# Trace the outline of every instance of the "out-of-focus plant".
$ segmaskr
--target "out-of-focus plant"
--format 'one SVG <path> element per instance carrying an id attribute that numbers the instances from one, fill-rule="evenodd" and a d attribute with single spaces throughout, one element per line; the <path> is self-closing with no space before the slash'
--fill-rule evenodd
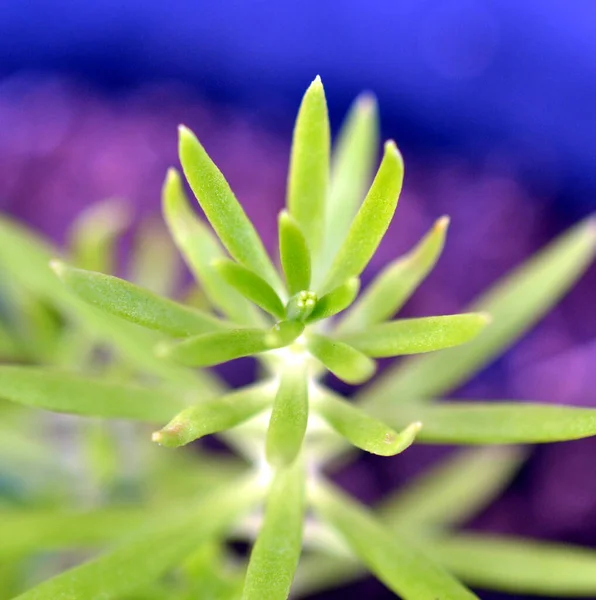
<path id="1" fill-rule="evenodd" d="M 185 176 L 212 228 L 191 210 L 178 171 L 169 170 L 163 189 L 163 215 L 175 243 L 198 282 L 185 304 L 171 300 L 173 261 L 157 229 L 143 231 L 130 282 L 112 275 L 114 242 L 126 221 L 111 202 L 82 217 L 73 229 L 69 252 L 59 259 L 57 251 L 7 218 L 0 221 L 0 267 L 3 272 L 0 350 L 8 364 L 0 366 L 0 524 L 0 598 L 42 599 L 281 599 L 318 590 L 371 572 L 402 599 L 454 600 L 477 597 L 463 585 L 570 597 L 596 593 L 596 554 L 587 550 L 502 537 L 458 533 L 457 526 L 485 505 L 508 483 L 525 456 L 514 444 L 578 439 L 596 434 L 596 410 L 513 402 L 435 401 L 493 359 L 537 321 L 587 268 L 596 250 L 594 221 L 582 222 L 482 296 L 464 314 L 392 320 L 440 258 L 449 220 L 442 216 L 413 250 L 386 267 L 359 297 L 359 279 L 393 219 L 403 179 L 403 162 L 394 142 L 386 142 L 380 167 L 372 179 L 378 137 L 375 101 L 367 95 L 355 101 L 330 159 L 330 135 L 323 86 L 317 77 L 304 96 L 294 131 L 286 209 L 279 215 L 279 270 L 274 266 L 257 233 L 220 172 L 190 130 L 180 128 L 180 158 Z M 372 509 L 361 505 L 325 479 L 324 467 L 358 449 L 383 456 L 398 455 L 414 442 L 494 445 L 458 454 Z M 247 387 L 231 390 L 212 372 L 201 369 L 251 355 L 259 361 L 260 379 Z M 324 383 L 328 371 L 348 384 L 362 385 L 376 374 L 376 358 L 415 355 L 386 370 L 348 402 Z M 239 455 L 237 460 L 201 450 L 171 451 L 214 433 Z M 91 418 L 59 421 L 17 405 Z M 251 544 L 247 560 L 229 546 L 231 539 Z M 151 436 L 164 449 L 151 443 L 146 423 L 161 425 Z M 55 427 L 69 424 L 66 443 Z"/>

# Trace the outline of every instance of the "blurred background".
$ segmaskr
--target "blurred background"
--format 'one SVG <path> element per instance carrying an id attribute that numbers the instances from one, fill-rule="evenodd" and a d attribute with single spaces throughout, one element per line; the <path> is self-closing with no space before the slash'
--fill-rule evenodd
<path id="1" fill-rule="evenodd" d="M 452 215 L 448 244 L 437 269 L 406 308 L 406 315 L 456 312 L 486 286 L 568 226 L 595 210 L 596 200 L 596 7 L 593 1 L 413 0 L 367 2 L 330 0 L 218 2 L 130 0 L 2 0 L 0 11 L 0 208 L 63 243 L 68 224 L 81 209 L 109 197 L 124 197 L 134 206 L 136 219 L 159 212 L 159 191 L 167 167 L 176 163 L 176 124 L 184 122 L 197 133 L 272 248 L 274 242 L 276 214 L 283 202 L 291 131 L 300 96 L 317 73 L 325 83 L 333 131 L 337 129 L 352 99 L 363 90 L 371 90 L 379 100 L 383 136 L 395 138 L 406 159 L 406 184 L 394 224 L 368 274 L 412 245 L 441 214 Z M 596 320 L 593 307 L 596 276 L 594 268 L 552 315 L 458 395 L 499 399 L 516 398 L 596 407 Z M 596 439 L 537 448 L 504 497 L 470 526 L 596 546 Z M 395 460 L 365 458 L 340 476 L 344 485 L 364 500 L 374 500 L 432 462 L 442 449 L 417 446 Z M 371 581 L 319 597 L 385 599 L 393 596 Z"/>

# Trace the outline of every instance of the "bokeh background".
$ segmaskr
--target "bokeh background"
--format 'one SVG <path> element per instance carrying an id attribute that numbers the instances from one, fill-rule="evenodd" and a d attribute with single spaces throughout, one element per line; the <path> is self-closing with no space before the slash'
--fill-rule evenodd
<path id="1" fill-rule="evenodd" d="M 159 190 L 167 167 L 176 163 L 176 125 L 182 121 L 196 131 L 271 246 L 274 242 L 276 213 L 283 203 L 291 131 L 300 96 L 317 73 L 324 79 L 334 132 L 353 98 L 364 88 L 377 94 L 381 111 L 383 136 L 396 139 L 407 161 L 406 184 L 395 222 L 368 274 L 413 244 L 441 213 L 453 217 L 447 247 L 437 269 L 405 309 L 408 315 L 456 312 L 488 284 L 571 224 L 595 210 L 596 194 L 596 6 L 592 0 L 388 0 L 217 1 L 93 0 L 3 0 L 0 4 L 0 207 L 63 243 L 68 224 L 81 209 L 107 197 L 124 197 L 134 206 L 136 219 L 159 211 Z M 594 314 L 596 274 L 594 269 L 548 318 L 458 395 L 500 399 L 516 398 L 596 407 L 596 318 Z M 509 490 L 471 526 L 596 546 L 596 439 L 538 447 Z M 432 462 L 443 450 L 417 446 L 394 460 L 365 458 L 340 476 L 345 486 L 364 500 L 374 500 Z M 393 597 L 378 584 L 370 581 L 319 597 L 383 599 Z M 514 598 L 487 594 L 483 598 Z"/>

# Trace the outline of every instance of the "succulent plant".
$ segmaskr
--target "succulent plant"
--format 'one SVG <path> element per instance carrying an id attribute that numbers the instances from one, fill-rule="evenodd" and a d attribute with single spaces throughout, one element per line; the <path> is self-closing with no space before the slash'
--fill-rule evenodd
<path id="1" fill-rule="evenodd" d="M 457 531 L 457 526 L 485 505 L 506 485 L 525 456 L 515 445 L 576 439 L 596 434 L 596 409 L 514 402 L 436 401 L 499 355 L 538 320 L 586 270 L 596 251 L 596 228 L 591 218 L 576 226 L 482 296 L 463 314 L 401 319 L 393 318 L 439 260 L 450 221 L 443 216 L 409 253 L 386 266 L 359 296 L 360 278 L 390 225 L 398 202 L 404 171 L 401 155 L 392 141 L 386 142 L 380 166 L 372 178 L 377 146 L 377 120 L 375 100 L 365 94 L 354 103 L 332 153 L 324 89 L 318 77 L 304 95 L 294 130 L 286 209 L 279 214 L 279 268 L 273 263 L 255 229 L 225 179 L 192 132 L 180 127 L 179 147 L 182 170 L 208 222 L 192 211 L 180 174 L 171 168 L 163 186 L 163 215 L 171 236 L 199 286 L 186 304 L 166 297 L 172 263 L 157 231 L 145 232 L 144 245 L 145 287 L 138 268 L 135 283 L 98 271 L 113 269 L 113 241 L 122 229 L 122 215 L 109 203 L 82 218 L 74 229 L 70 251 L 65 257 L 15 223 L 1 219 L 0 267 L 5 275 L 5 304 L 25 311 L 28 335 L 13 325 L 0 333 L 0 350 L 13 364 L 0 365 L 0 396 L 6 401 L 49 411 L 117 421 L 76 421 L 89 441 L 84 459 L 94 473 L 109 473 L 111 495 L 102 494 L 84 511 L 59 497 L 39 507 L 0 509 L 5 528 L 0 552 L 11 569 L 41 549 L 109 546 L 104 553 L 69 568 L 17 595 L 21 600 L 136 598 L 277 600 L 317 590 L 371 572 L 398 596 L 410 600 L 455 600 L 476 597 L 460 580 L 477 587 L 565 596 L 596 593 L 596 554 L 583 549 Z M 465 450 L 371 509 L 360 504 L 330 482 L 324 469 L 335 460 L 350 460 L 355 448 L 389 458 L 406 450 L 413 442 L 494 446 Z M 231 389 L 209 368 L 250 355 L 258 361 L 259 378 L 248 386 Z M 115 484 L 126 454 L 151 445 L 133 476 L 141 501 L 124 507 Z M 26 448 L 42 461 L 44 451 L 18 431 L 24 412 L 2 403 L 3 434 L 12 436 L 6 448 Z M 214 456 L 193 446 L 189 453 L 172 450 L 214 433 L 245 462 Z M 349 400 L 333 389 L 328 373 L 350 385 L 363 385 Z M 237 555 L 231 560 L 227 540 L 251 543 L 247 561 Z M 387 367 L 376 377 L 376 359 L 414 355 Z M 160 425 L 151 435 L 143 424 L 121 431 L 122 419 Z"/>

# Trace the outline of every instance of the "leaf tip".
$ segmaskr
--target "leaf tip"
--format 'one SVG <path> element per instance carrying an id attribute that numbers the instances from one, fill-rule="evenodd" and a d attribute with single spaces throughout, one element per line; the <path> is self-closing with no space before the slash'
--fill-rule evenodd
<path id="1" fill-rule="evenodd" d="M 492 315 L 486 312 L 478 312 L 477 315 L 481 323 L 486 326 L 492 323 L 493 319 Z"/>
<path id="2" fill-rule="evenodd" d="M 403 169 L 403 158 L 394 140 L 387 140 L 384 145 L 384 159 L 390 158 L 397 163 L 400 168 Z"/>
<path id="3" fill-rule="evenodd" d="M 160 430 L 153 432 L 151 436 L 152 441 L 162 446 L 169 447 L 178 447 L 185 444 L 185 440 L 181 437 L 185 430 L 184 424 L 175 421 Z"/>
<path id="4" fill-rule="evenodd" d="M 186 150 L 200 143 L 194 133 L 186 126 L 182 124 L 178 126 L 179 140 L 179 152 L 181 153 Z"/>
<path id="5" fill-rule="evenodd" d="M 67 265 L 59 259 L 53 259 L 49 261 L 49 266 L 55 273 L 62 280 L 68 269 Z"/>
<path id="6" fill-rule="evenodd" d="M 165 180 L 165 184 L 166 186 L 174 183 L 179 181 L 180 179 L 180 175 L 177 169 L 173 167 L 169 167 L 167 170 Z"/>
<path id="7" fill-rule="evenodd" d="M 450 218 L 448 215 L 444 215 L 438 219 L 437 220 L 434 225 L 434 230 L 438 232 L 443 232 L 447 230 L 450 224 Z"/>
<path id="8" fill-rule="evenodd" d="M 309 87 L 313 89 L 314 90 L 315 89 L 322 90 L 323 86 L 322 81 L 320 75 L 317 74 L 316 76 Z"/>
<path id="9" fill-rule="evenodd" d="M 183 124 L 179 124 L 178 127 L 178 131 L 179 135 L 181 138 L 187 136 L 191 136 L 195 137 L 191 130 L 187 126 Z"/>
<path id="10" fill-rule="evenodd" d="M 416 434 L 423 428 L 423 424 L 421 421 L 417 421 L 410 424 L 406 429 L 406 431 L 410 432 L 415 435 Z"/>
<path id="11" fill-rule="evenodd" d="M 371 92 L 367 91 L 362 93 L 358 96 L 356 100 L 356 104 L 357 110 L 361 113 L 368 114 L 376 112 L 377 106 L 377 101 L 375 95 Z"/>
<path id="12" fill-rule="evenodd" d="M 399 448 L 399 452 L 402 452 L 411 446 L 415 441 L 416 437 L 421 430 L 423 426 L 422 422 L 417 421 L 410 424 L 399 434 L 400 442 Z"/>
<path id="13" fill-rule="evenodd" d="M 360 286 L 360 278 L 356 276 L 348 279 L 345 284 L 351 291 L 358 290 Z"/>

